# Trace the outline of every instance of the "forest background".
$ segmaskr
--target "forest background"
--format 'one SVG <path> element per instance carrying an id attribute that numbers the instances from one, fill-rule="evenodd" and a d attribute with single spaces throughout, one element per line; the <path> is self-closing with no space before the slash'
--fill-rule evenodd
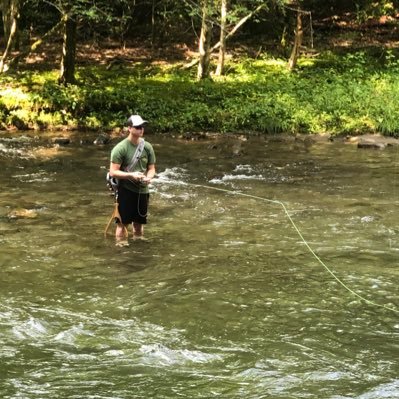
<path id="1" fill-rule="evenodd" d="M 50 129 L 119 130 L 131 113 L 138 113 L 150 121 L 153 132 L 180 132 L 317 133 L 327 133 L 331 135 L 377 133 L 397 137 L 399 133 L 399 88 L 398 31 L 399 1 L 379 0 L 116 0 L 0 0 L 2 23 L 0 31 L 0 130 Z"/>

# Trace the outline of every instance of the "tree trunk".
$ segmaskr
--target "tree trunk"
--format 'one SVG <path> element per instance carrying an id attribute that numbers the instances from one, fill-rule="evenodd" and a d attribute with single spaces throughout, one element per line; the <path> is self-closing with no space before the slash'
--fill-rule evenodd
<path id="1" fill-rule="evenodd" d="M 156 29 L 155 21 L 155 0 L 152 0 L 151 15 L 151 48 L 154 49 L 155 45 L 155 27 Z"/>
<path id="2" fill-rule="evenodd" d="M 11 7 L 14 1 L 10 0 L 0 0 L 0 9 L 2 16 L 3 31 L 4 37 L 7 40 L 9 36 L 11 31 L 12 19 Z"/>
<path id="3" fill-rule="evenodd" d="M 9 54 L 15 41 L 17 34 L 18 29 L 19 9 L 19 0 L 3 0 L 1 4 L 2 9 L 4 32 L 7 43 L 4 51 L 0 60 L 0 73 L 4 72 L 5 65 L 5 61 Z"/>
<path id="4" fill-rule="evenodd" d="M 225 37 L 226 41 L 235 34 L 240 27 L 249 19 L 255 14 L 262 9 L 266 7 L 266 3 L 260 5 L 253 11 L 246 16 L 241 19 L 234 27 Z M 182 68 L 187 69 L 195 65 L 199 62 L 199 59 L 195 59 L 188 64 Z M 221 44 L 219 40 L 210 50 L 210 53 L 219 48 Z"/>
<path id="5" fill-rule="evenodd" d="M 221 0 L 221 16 L 220 39 L 220 43 L 218 63 L 217 68 L 215 74 L 216 76 L 220 76 L 223 75 L 224 69 L 225 58 L 226 48 L 226 33 L 227 11 L 227 0 Z"/>
<path id="6" fill-rule="evenodd" d="M 63 46 L 62 53 L 62 57 L 60 71 L 59 83 L 66 85 L 76 83 L 75 74 L 76 43 L 76 32 L 77 26 L 76 19 L 72 16 L 66 13 L 63 18 L 64 24 Z"/>
<path id="7" fill-rule="evenodd" d="M 301 10 L 297 10 L 297 16 L 295 33 L 295 37 L 294 44 L 291 55 L 289 61 L 288 66 L 290 70 L 293 70 L 296 66 L 299 54 L 300 48 L 302 44 L 303 35 L 302 20 L 302 14 Z"/>
<path id="8" fill-rule="evenodd" d="M 212 28 L 209 23 L 209 4 L 208 0 L 203 0 L 202 13 L 202 21 L 201 32 L 199 42 L 199 52 L 200 56 L 199 61 L 197 76 L 198 80 L 200 80 L 209 77 L 210 55 L 210 44 L 211 40 Z"/>

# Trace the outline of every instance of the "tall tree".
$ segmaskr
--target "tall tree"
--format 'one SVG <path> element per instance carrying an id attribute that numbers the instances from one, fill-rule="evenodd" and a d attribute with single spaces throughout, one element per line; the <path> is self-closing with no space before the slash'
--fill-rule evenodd
<path id="1" fill-rule="evenodd" d="M 201 32 L 199 40 L 199 61 L 197 73 L 197 78 L 200 80 L 209 77 L 210 73 L 210 54 L 211 56 L 210 48 L 212 33 L 211 10 L 211 0 L 202 0 L 202 15 Z"/>
<path id="2" fill-rule="evenodd" d="M 300 10 L 299 5 L 297 2 L 296 7 L 297 7 L 296 14 L 297 12 L 296 19 L 296 23 L 294 41 L 293 47 L 292 49 L 290 58 L 288 64 L 289 69 L 292 70 L 296 67 L 301 45 L 302 45 L 303 35 L 303 30 L 302 17 L 303 13 L 301 9 Z"/>
<path id="3" fill-rule="evenodd" d="M 19 13 L 19 0 L 0 0 L 0 11 L 2 15 L 2 20 L 4 36 L 6 39 L 9 37 L 12 27 L 14 18 L 16 13 Z"/>
<path id="4" fill-rule="evenodd" d="M 110 5 L 108 0 L 24 0 L 25 8 L 25 12 L 28 12 L 34 26 L 38 29 L 37 20 L 39 20 L 42 28 L 51 24 L 52 28 L 39 39 L 34 42 L 28 49 L 24 49 L 10 62 L 10 66 L 15 65 L 21 58 L 25 57 L 36 50 L 39 45 L 49 38 L 54 39 L 54 35 L 58 33 L 61 26 L 62 34 L 62 49 L 59 82 L 63 84 L 75 83 L 75 65 L 77 38 L 77 27 L 79 22 L 84 21 L 93 21 L 96 23 L 101 23 L 105 21 L 108 29 L 108 35 L 112 30 L 113 23 L 115 17 L 111 12 L 116 10 Z M 51 21 L 41 19 L 39 14 L 43 7 L 51 11 Z M 4 15 L 4 5 L 12 3 L 18 5 L 21 0 L 1 0 L 2 10 Z M 0 60 L 0 73 L 3 69 L 4 61 L 8 51 L 5 51 Z M 47 7 L 51 4 L 52 8 Z"/>
<path id="5" fill-rule="evenodd" d="M 236 22 L 232 29 L 227 32 L 224 36 L 225 43 L 229 39 L 236 34 L 236 33 L 246 22 L 260 11 L 266 8 L 268 3 L 262 2 L 255 8 L 250 11 L 244 7 L 245 12 L 249 12 L 245 16 L 240 16 L 238 22 Z M 209 56 L 214 50 L 219 49 L 221 45 L 220 39 L 216 44 L 209 48 Z M 200 60 L 195 59 L 183 67 L 186 69 L 189 68 L 197 64 Z M 208 15 L 207 19 L 211 18 Z M 242 15 L 242 9 L 240 9 Z"/>
<path id="6" fill-rule="evenodd" d="M 66 85 L 75 83 L 75 69 L 76 47 L 76 33 L 77 25 L 76 18 L 78 14 L 79 7 L 81 7 L 85 2 L 79 4 L 79 1 L 67 0 L 55 0 L 53 4 L 59 12 L 61 24 L 62 24 L 62 53 L 59 74 L 59 83 Z"/>
<path id="7" fill-rule="evenodd" d="M 76 34 L 77 24 L 75 16 L 71 15 L 69 11 L 64 14 L 62 19 L 63 23 L 63 38 L 62 55 L 60 69 L 59 82 L 65 85 L 76 83 L 75 74 L 76 44 Z"/>
<path id="8" fill-rule="evenodd" d="M 227 0 L 221 0 L 220 15 L 220 41 L 219 39 L 220 44 L 218 62 L 217 67 L 215 73 L 216 76 L 219 76 L 223 74 L 224 68 L 226 48 L 226 44 L 227 12 Z"/>
<path id="9" fill-rule="evenodd" d="M 0 73 L 4 72 L 5 62 L 11 50 L 15 40 L 17 34 L 18 26 L 18 22 L 20 14 L 20 4 L 19 0 L 2 0 L 0 4 L 1 8 L 3 22 L 4 34 L 5 39 L 6 43 L 5 49 L 0 60 Z"/>

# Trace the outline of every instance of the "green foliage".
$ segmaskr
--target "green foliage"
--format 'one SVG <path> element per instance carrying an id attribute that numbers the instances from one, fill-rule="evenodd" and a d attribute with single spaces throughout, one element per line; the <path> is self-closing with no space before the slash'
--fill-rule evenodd
<path id="1" fill-rule="evenodd" d="M 273 133 L 280 132 L 299 133 L 321 133 L 344 134 L 380 132 L 389 135 L 397 135 L 399 131 L 399 63 L 396 53 L 384 50 L 377 53 L 362 51 L 340 55 L 327 52 L 316 58 L 300 60 L 298 70 L 294 73 L 288 73 L 285 62 L 269 58 L 255 60 L 245 59 L 230 61 L 226 66 L 228 75 L 197 83 L 193 71 L 184 71 L 171 66 L 149 66 L 140 63 L 114 71 L 98 66 L 78 69 L 79 83 L 65 87 L 57 84 L 55 71 L 51 73 L 26 72 L 15 76 L 3 74 L 0 78 L 1 89 L 0 121 L 3 126 L 29 127 L 34 128 L 77 127 L 91 129 L 111 129 L 122 125 L 130 113 L 140 113 L 151 121 L 152 129 L 156 132 L 179 132 L 202 131 L 236 132 L 241 131 Z"/>
<path id="2" fill-rule="evenodd" d="M 378 1 L 372 0 L 364 0 L 356 2 L 357 14 L 357 18 L 359 22 L 363 22 L 368 20 L 370 18 L 377 18 L 382 16 L 391 15 L 395 15 L 397 6 L 398 6 L 397 1 L 387 0 L 382 0 Z"/>

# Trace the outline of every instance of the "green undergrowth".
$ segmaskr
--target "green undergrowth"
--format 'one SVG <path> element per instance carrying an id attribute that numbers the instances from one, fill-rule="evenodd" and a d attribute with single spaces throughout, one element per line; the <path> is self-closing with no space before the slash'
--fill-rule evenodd
<path id="1" fill-rule="evenodd" d="M 213 132 L 306 133 L 354 134 L 377 133 L 394 136 L 399 135 L 399 63 L 397 55 L 391 51 L 375 50 L 337 54 L 326 52 L 316 57 L 300 59 L 297 69 L 291 73 L 287 70 L 286 62 L 265 56 L 257 59 L 233 59 L 227 63 L 225 76 L 199 82 L 195 78 L 195 68 L 186 71 L 178 65 L 151 65 L 138 63 L 108 70 L 103 66 L 77 67 L 78 84 L 65 87 L 57 84 L 57 71 L 43 72 L 22 71 L 15 74 L 4 74 L 0 76 L 0 124 L 3 129 L 13 128 L 24 129 L 78 128 L 98 130 L 106 130 L 121 127 L 129 114 L 138 113 L 150 121 L 152 130 L 160 133 L 209 131 Z"/>

